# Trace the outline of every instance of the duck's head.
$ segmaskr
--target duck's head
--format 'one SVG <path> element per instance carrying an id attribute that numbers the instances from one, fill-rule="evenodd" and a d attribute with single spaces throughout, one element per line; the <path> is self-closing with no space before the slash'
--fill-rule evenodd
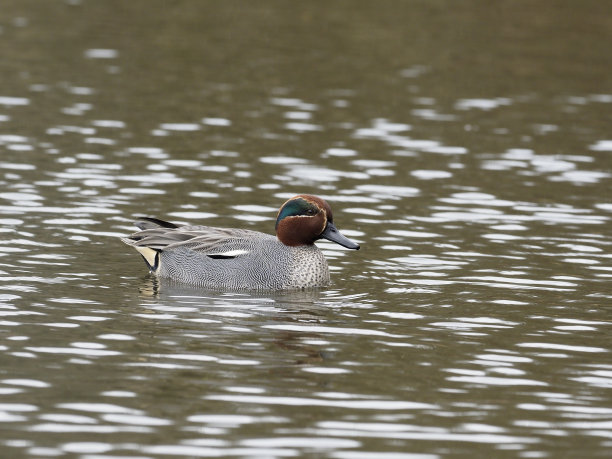
<path id="1" fill-rule="evenodd" d="M 326 239 L 337 243 L 347 248 L 358 250 L 360 246 L 341 234 L 334 225 L 331 207 L 326 201 L 316 196 L 303 194 L 294 197 L 285 202 L 279 210 L 276 222 L 276 235 L 283 244 L 290 246 L 312 245 L 317 239 Z"/>

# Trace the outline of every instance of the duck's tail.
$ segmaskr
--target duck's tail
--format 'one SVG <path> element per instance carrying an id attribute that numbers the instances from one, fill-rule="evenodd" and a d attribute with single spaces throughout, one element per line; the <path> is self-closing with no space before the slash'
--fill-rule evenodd
<path id="1" fill-rule="evenodd" d="M 160 256 L 162 249 L 157 247 L 153 247 L 142 240 L 149 234 L 147 233 L 137 232 L 128 237 L 120 238 L 122 242 L 133 247 L 138 251 L 144 260 L 150 272 L 155 272 L 159 269 L 160 261 Z M 152 230 L 159 228 L 175 229 L 179 227 L 179 226 L 169 222 L 155 218 L 149 217 L 141 217 L 134 223 L 141 231 Z"/>

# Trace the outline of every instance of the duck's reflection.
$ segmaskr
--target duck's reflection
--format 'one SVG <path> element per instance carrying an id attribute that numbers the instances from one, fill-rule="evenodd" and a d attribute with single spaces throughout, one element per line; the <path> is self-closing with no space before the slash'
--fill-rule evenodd
<path id="1" fill-rule="evenodd" d="M 253 341 L 253 333 L 257 334 L 257 341 L 267 347 L 271 343 L 292 356 L 290 360 L 297 365 L 319 363 L 329 358 L 332 352 L 323 349 L 329 337 L 319 332 L 267 329 L 265 334 L 259 334 L 259 326 L 271 323 L 286 323 L 317 324 L 326 323 L 331 312 L 326 291 L 318 289 L 311 289 L 277 292 L 211 291 L 158 278 L 154 276 L 149 275 L 143 277 L 139 289 L 139 295 L 144 301 L 141 305 L 148 310 L 156 310 L 155 303 L 166 310 L 170 307 L 176 311 L 175 320 L 184 321 L 192 333 L 194 323 L 204 324 L 203 319 L 214 317 L 215 327 L 207 325 L 203 332 L 223 335 L 215 338 L 218 342 L 227 341 Z M 239 335 L 245 330 L 244 336 L 227 336 L 228 334 Z"/>

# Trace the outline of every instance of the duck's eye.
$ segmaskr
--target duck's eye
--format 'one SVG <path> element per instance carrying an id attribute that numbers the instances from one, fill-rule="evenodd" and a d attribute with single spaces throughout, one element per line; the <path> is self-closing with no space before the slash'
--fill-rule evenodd
<path id="1" fill-rule="evenodd" d="M 311 208 L 310 208 L 305 211 L 305 213 L 308 215 L 314 215 L 316 214 L 316 210 L 315 210 Z"/>

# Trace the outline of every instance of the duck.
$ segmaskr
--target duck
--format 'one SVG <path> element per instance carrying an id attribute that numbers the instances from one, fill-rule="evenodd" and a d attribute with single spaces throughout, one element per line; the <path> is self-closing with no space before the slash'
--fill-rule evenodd
<path id="1" fill-rule="evenodd" d="M 360 245 L 341 234 L 334 224 L 331 206 L 322 198 L 308 194 L 300 194 L 284 202 L 277 213 L 274 235 L 246 229 L 203 226 L 179 225 L 155 218 L 147 217 L 140 218 L 133 224 L 141 230 L 120 239 L 138 251 L 144 260 L 150 272 L 160 278 L 210 289 L 253 290 L 283 290 L 327 287 L 330 283 L 329 267 L 323 253 L 315 244 L 316 240 L 325 239 L 352 250 L 360 250 Z"/>

